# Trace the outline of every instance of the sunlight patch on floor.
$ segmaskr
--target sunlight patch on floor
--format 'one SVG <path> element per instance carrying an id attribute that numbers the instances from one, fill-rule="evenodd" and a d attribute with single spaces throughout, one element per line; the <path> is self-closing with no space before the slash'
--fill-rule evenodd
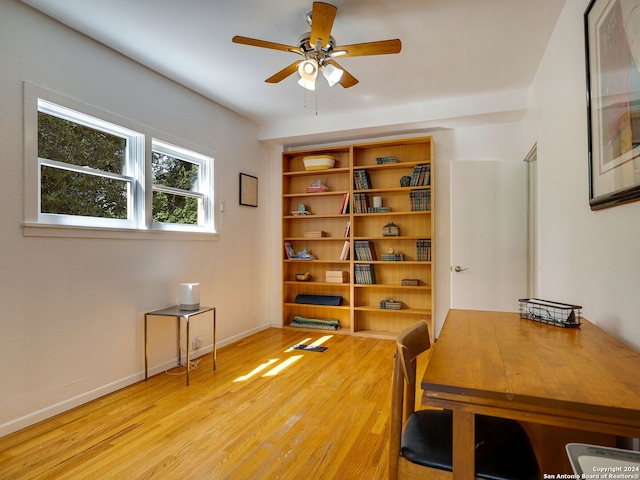
<path id="1" fill-rule="evenodd" d="M 263 377 L 268 377 L 277 375 L 279 373 L 304 356 L 302 355 L 297 355 L 290 357 L 263 375 Z"/>
<path id="2" fill-rule="evenodd" d="M 294 363 L 302 357 L 302 355 L 296 355 L 290 357 L 261 376 L 264 377 L 271 377 L 276 375 Z M 257 367 L 247 374 L 237 378 L 233 383 L 245 381 L 255 376 L 280 360 L 281 359 L 271 359 Z M 326 335 L 309 344 L 308 345 L 312 347 L 319 346 L 326 342 L 334 336 L 332 335 Z M 298 342 L 284 351 L 284 353 L 288 353 L 296 351 L 295 346 L 301 344 L 307 345 L 307 343 L 313 338 L 309 337 Z"/>
<path id="3" fill-rule="evenodd" d="M 247 380 L 252 377 L 264 370 L 278 361 L 280 359 L 271 359 L 266 362 L 262 364 L 257 367 L 252 371 L 246 375 L 237 378 L 234 382 L 239 382 Z"/>

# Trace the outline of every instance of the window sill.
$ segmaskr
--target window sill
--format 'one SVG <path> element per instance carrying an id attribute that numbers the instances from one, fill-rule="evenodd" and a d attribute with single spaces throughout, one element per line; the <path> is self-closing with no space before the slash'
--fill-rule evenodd
<path id="1" fill-rule="evenodd" d="M 192 232 L 160 230 L 137 230 L 88 227 L 67 226 L 29 223 L 23 223 L 23 236 L 30 237 L 85 238 L 118 239 L 140 240 L 197 241 L 214 241 L 219 239 L 219 233 Z"/>

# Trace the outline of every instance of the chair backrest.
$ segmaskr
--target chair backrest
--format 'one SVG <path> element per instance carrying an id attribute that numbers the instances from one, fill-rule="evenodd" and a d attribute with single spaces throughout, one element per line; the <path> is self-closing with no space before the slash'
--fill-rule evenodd
<path id="1" fill-rule="evenodd" d="M 430 342 L 428 326 L 427 322 L 423 320 L 415 325 L 404 330 L 398 334 L 396 341 L 396 351 L 400 358 L 404 376 L 406 382 L 411 385 L 415 384 L 416 378 L 415 359 L 422 353 L 426 351 L 430 348 Z"/>
<path id="2" fill-rule="evenodd" d="M 396 344 L 392 388 L 389 449 L 389 479 L 396 479 L 400 454 L 402 430 L 404 422 L 412 414 L 415 409 L 416 357 L 430 348 L 429 330 L 427 322 L 423 320 L 399 333 L 396 338 Z"/>

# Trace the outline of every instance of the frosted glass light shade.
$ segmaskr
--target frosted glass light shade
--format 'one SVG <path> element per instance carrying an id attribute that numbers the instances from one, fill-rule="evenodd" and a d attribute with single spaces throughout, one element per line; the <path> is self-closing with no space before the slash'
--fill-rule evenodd
<path id="1" fill-rule="evenodd" d="M 200 303 L 200 283 L 184 283 L 180 285 L 180 310 L 195 310 L 199 309 Z"/>
<path id="2" fill-rule="evenodd" d="M 311 81 L 306 80 L 302 78 L 301 77 L 298 81 L 298 84 L 303 87 L 309 90 L 315 90 L 315 80 Z"/>
<path id="3" fill-rule="evenodd" d="M 336 68 L 334 65 L 328 64 L 323 67 L 323 75 L 327 81 L 330 87 L 339 82 L 343 74 L 343 70 Z"/>
<path id="4" fill-rule="evenodd" d="M 314 59 L 308 59 L 298 64 L 298 71 L 300 78 L 298 84 L 309 90 L 315 90 L 315 82 L 318 72 L 318 62 Z"/>

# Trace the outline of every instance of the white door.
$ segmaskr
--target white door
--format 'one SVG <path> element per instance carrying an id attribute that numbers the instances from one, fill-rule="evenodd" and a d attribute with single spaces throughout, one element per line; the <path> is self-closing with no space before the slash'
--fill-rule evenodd
<path id="1" fill-rule="evenodd" d="M 451 284 L 452 308 L 503 311 L 518 311 L 518 298 L 526 297 L 526 251 L 527 246 L 526 179 L 526 163 L 521 161 L 456 161 L 451 163 Z"/>

